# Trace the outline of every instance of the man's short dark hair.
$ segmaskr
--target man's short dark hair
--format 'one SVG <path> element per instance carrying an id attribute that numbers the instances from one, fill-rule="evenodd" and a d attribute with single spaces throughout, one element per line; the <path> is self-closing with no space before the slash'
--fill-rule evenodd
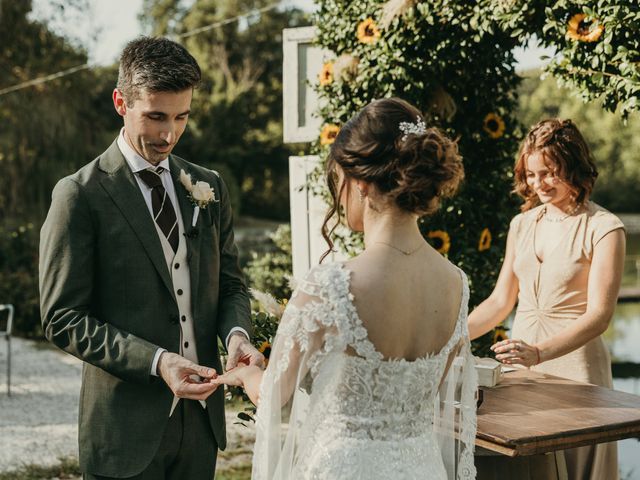
<path id="1" fill-rule="evenodd" d="M 178 92 L 197 87 L 201 79 L 201 70 L 195 58 L 181 45 L 168 39 L 159 37 L 141 37 L 128 43 L 123 50 L 120 60 L 119 72 L 117 86 L 127 103 L 131 104 L 140 97 L 140 92 L 144 90 L 151 92 Z"/>

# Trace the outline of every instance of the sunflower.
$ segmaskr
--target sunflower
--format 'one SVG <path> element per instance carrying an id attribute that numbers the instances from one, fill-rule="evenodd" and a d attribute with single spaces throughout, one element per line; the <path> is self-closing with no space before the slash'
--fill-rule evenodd
<path id="1" fill-rule="evenodd" d="M 357 35 L 358 39 L 361 43 L 370 44 L 375 43 L 380 37 L 380 31 L 377 26 L 374 20 L 370 17 L 359 23 L 357 30 Z"/>
<path id="2" fill-rule="evenodd" d="M 439 229 L 434 231 L 430 231 L 426 236 L 430 239 L 436 239 L 434 247 L 439 253 L 443 254 L 447 254 L 450 248 L 450 238 L 448 233 Z"/>
<path id="3" fill-rule="evenodd" d="M 505 131 L 505 123 L 503 119 L 498 114 L 494 113 L 490 113 L 485 116 L 483 123 L 483 129 L 491 138 L 496 139 L 502 137 Z"/>
<path id="4" fill-rule="evenodd" d="M 323 126 L 320 136 L 320 141 L 321 145 L 329 145 L 333 143 L 340 130 L 338 126 L 333 124 L 327 124 Z"/>
<path id="5" fill-rule="evenodd" d="M 507 333 L 505 328 L 502 326 L 496 326 L 493 332 L 493 344 L 497 343 L 504 340 L 508 339 Z"/>
<path id="6" fill-rule="evenodd" d="M 567 38 L 578 41 L 587 42 L 593 42 L 598 41 L 604 31 L 604 27 L 596 22 L 585 22 L 586 14 L 580 13 L 572 16 L 568 23 L 567 32 L 566 34 Z"/>
<path id="7" fill-rule="evenodd" d="M 325 86 L 331 84 L 334 78 L 334 66 L 333 62 L 326 62 L 323 66 L 320 74 L 319 75 L 319 82 L 321 86 Z"/>
<path id="8" fill-rule="evenodd" d="M 489 249 L 491 245 L 492 237 L 490 230 L 488 228 L 484 228 L 481 234 L 478 246 L 478 251 L 482 252 Z"/>
<path id="9" fill-rule="evenodd" d="M 270 342 L 267 341 L 263 341 L 258 347 L 258 351 L 264 355 L 266 361 L 269 361 L 268 360 L 270 356 L 272 346 Z"/>

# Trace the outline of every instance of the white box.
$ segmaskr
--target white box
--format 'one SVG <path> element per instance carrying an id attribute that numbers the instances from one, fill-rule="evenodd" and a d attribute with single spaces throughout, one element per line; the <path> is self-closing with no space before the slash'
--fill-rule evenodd
<path id="1" fill-rule="evenodd" d="M 475 367 L 478 377 L 479 386 L 486 387 L 493 387 L 499 383 L 501 379 L 501 368 L 502 364 L 494 359 L 490 358 L 482 358 L 474 357 L 475 361 Z"/>

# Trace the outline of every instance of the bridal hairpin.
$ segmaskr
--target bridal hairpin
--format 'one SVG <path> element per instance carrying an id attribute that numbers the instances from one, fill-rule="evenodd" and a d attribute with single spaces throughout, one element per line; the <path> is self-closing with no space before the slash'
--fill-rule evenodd
<path id="1" fill-rule="evenodd" d="M 409 134 L 420 135 L 426 133 L 426 123 L 418 115 L 416 123 L 408 122 L 400 122 L 399 127 L 400 131 L 404 134 L 401 140 L 405 142 Z"/>

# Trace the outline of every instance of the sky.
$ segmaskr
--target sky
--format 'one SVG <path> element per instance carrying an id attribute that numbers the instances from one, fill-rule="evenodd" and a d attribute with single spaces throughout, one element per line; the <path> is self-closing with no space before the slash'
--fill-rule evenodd
<path id="1" fill-rule="evenodd" d="M 89 0 L 91 12 L 75 22 L 73 18 L 63 24 L 52 25 L 56 28 L 79 40 L 89 50 L 89 63 L 96 65 L 108 65 L 116 62 L 119 54 L 126 43 L 142 33 L 138 16 L 142 9 L 143 0 Z M 543 64 L 540 59 L 540 55 L 551 55 L 550 51 L 538 48 L 532 43 L 526 48 L 519 48 L 514 52 L 518 61 L 517 70 L 521 71 L 539 67 Z M 39 18 L 49 18 L 50 4 L 48 0 L 34 0 L 34 17 Z M 286 0 L 285 4 L 296 6 L 308 11 L 312 11 L 314 7 L 314 0 Z"/>

